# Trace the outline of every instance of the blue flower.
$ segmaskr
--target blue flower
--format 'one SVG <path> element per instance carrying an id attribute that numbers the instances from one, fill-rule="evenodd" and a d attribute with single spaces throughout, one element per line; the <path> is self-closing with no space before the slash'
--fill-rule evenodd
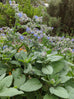
<path id="1" fill-rule="evenodd" d="M 37 34 L 34 34 L 35 37 L 37 37 Z"/>
<path id="2" fill-rule="evenodd" d="M 61 40 L 64 39 L 64 35 L 61 39 Z"/>
<path id="3" fill-rule="evenodd" d="M 73 43 L 74 39 L 71 40 Z"/>
<path id="4" fill-rule="evenodd" d="M 64 39 L 64 36 L 61 38 Z"/>
<path id="5" fill-rule="evenodd" d="M 30 38 L 29 41 L 32 41 Z"/>
<path id="6" fill-rule="evenodd" d="M 40 39 L 39 35 L 37 38 Z"/>
<path id="7" fill-rule="evenodd" d="M 40 37 L 43 38 L 43 34 L 40 34 Z"/>
<path id="8" fill-rule="evenodd" d="M 50 42 L 53 43 L 53 41 Z"/>
<path id="9" fill-rule="evenodd" d="M 39 18 L 37 17 L 39 16 L 34 16 L 35 19 Z"/>
<path id="10" fill-rule="evenodd" d="M 73 54 L 74 53 L 74 49 L 72 49 Z"/>
<path id="11" fill-rule="evenodd" d="M 36 27 L 36 31 L 39 31 L 38 27 L 37 29 Z"/>
<path id="12" fill-rule="evenodd" d="M 7 46 L 6 44 L 4 47 L 3 45 L 3 50 L 8 47 Z"/>
<path id="13" fill-rule="evenodd" d="M 21 38 L 19 39 L 24 40 L 24 37 L 22 36 L 19 37 Z"/>
<path id="14" fill-rule="evenodd" d="M 0 32 L 2 29 L 3 28 L 0 28 Z"/>
<path id="15" fill-rule="evenodd" d="M 22 13 L 18 13 L 18 15 L 21 19 L 22 16 Z"/>
<path id="16" fill-rule="evenodd" d="M 55 27 L 52 27 L 52 31 L 54 28 Z"/>
<path id="17" fill-rule="evenodd" d="M 50 39 L 50 37 L 47 37 L 47 39 Z"/>
<path id="18" fill-rule="evenodd" d="M 4 32 L 2 35 L 1 33 L 1 36 L 5 36 Z"/>
<path id="19" fill-rule="evenodd" d="M 31 30 L 28 26 L 26 29 L 26 32 L 32 31 Z"/>
<path id="20" fill-rule="evenodd" d="M 34 31 L 32 31 L 31 34 L 34 34 Z"/>
<path id="21" fill-rule="evenodd" d="M 41 30 L 40 33 L 43 33 Z"/>
<path id="22" fill-rule="evenodd" d="M 12 4 L 12 2 L 13 1 L 9 0 L 9 4 Z"/>

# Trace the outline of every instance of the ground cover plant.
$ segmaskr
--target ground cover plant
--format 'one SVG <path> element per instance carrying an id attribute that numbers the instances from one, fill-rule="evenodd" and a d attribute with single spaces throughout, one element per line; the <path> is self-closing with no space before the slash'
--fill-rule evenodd
<path id="1" fill-rule="evenodd" d="M 51 27 L 47 27 L 47 25 L 42 24 L 42 17 L 38 17 L 36 14 L 32 19 L 28 17 L 27 16 L 27 15 L 19 11 L 17 13 L 17 5 L 15 4 L 13 5 L 10 3 L 12 7 L 13 8 L 14 8 L 16 13 L 15 14 L 16 21 L 15 22 L 15 26 L 11 28 L 9 27 L 4 27 L 0 28 L 0 98 L 3 99 L 73 99 L 74 97 L 74 39 L 67 38 L 63 37 L 53 37 L 49 35 L 47 35 L 49 30 L 50 33 L 55 28 Z"/>

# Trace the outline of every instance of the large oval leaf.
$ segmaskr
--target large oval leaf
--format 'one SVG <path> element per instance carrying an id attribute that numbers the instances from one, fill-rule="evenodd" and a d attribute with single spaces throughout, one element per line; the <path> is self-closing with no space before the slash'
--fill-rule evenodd
<path id="1" fill-rule="evenodd" d="M 54 72 L 55 73 L 57 73 L 63 70 L 63 69 L 66 65 L 64 60 L 60 60 L 62 61 L 53 62 L 52 64 Z"/>
<path id="2" fill-rule="evenodd" d="M 53 94 L 62 98 L 69 98 L 69 95 L 66 89 L 62 87 L 59 87 L 55 88 L 51 87 L 50 90 L 51 94 Z"/>
<path id="3" fill-rule="evenodd" d="M 53 68 L 51 66 L 47 66 L 42 68 L 42 72 L 45 74 L 52 74 L 53 72 Z"/>
<path id="4" fill-rule="evenodd" d="M 47 57 L 46 62 L 50 61 L 53 62 L 62 60 L 63 58 L 64 57 L 60 56 L 49 54 L 51 55 L 47 55 Z"/>
<path id="5" fill-rule="evenodd" d="M 5 88 L 7 89 L 2 89 L 4 90 L 0 91 L 0 97 L 4 96 L 5 97 L 11 97 L 16 95 L 25 94 L 21 91 L 16 90 L 18 89 L 12 88 Z"/>
<path id="6" fill-rule="evenodd" d="M 34 78 L 30 79 L 25 83 L 25 84 L 20 87 L 20 89 L 26 92 L 30 92 L 35 91 L 41 88 L 42 86 L 42 85 L 38 79 Z"/>
<path id="7" fill-rule="evenodd" d="M 26 79 L 25 75 L 22 75 L 16 78 L 14 78 L 14 86 L 19 88 L 23 83 L 24 85 L 24 83 Z"/>
<path id="8" fill-rule="evenodd" d="M 10 76 L 8 76 L 1 80 L 1 84 L 5 87 L 10 87 L 10 86 L 12 83 L 13 78 L 11 74 Z"/>
<path id="9" fill-rule="evenodd" d="M 67 86 L 67 89 L 69 93 L 69 99 L 74 99 L 74 88 L 70 87 L 72 86 Z"/>
<path id="10" fill-rule="evenodd" d="M 57 99 L 59 98 L 53 95 L 50 95 L 46 94 L 43 99 Z"/>

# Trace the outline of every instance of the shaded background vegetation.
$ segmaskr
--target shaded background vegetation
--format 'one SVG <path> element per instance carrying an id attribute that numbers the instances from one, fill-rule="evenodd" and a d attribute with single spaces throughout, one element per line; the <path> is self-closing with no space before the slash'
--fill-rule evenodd
<path id="1" fill-rule="evenodd" d="M 48 8 L 47 9 L 48 17 L 50 22 L 46 24 L 53 26 L 54 27 L 56 28 L 53 30 L 58 31 L 59 29 L 59 31 L 63 33 L 63 31 L 66 35 L 68 33 L 70 35 L 74 35 L 74 0 L 56 0 L 58 1 L 54 0 L 51 0 L 51 1 Z M 47 20 L 48 22 L 48 19 Z"/>

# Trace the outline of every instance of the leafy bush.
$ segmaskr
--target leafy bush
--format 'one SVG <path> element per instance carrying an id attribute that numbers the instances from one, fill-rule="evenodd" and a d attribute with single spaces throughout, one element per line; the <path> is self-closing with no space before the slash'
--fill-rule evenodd
<path id="1" fill-rule="evenodd" d="M 60 17 L 56 18 L 58 17 L 52 17 L 46 13 L 45 13 L 43 17 L 43 23 L 46 24 L 48 25 L 46 26 L 54 27 L 53 33 L 52 31 L 51 33 L 49 32 L 47 33 L 53 36 L 56 35 L 55 30 L 56 32 L 56 28 L 58 33 L 60 28 L 57 27 L 60 27 L 60 23 L 61 19 Z"/>
<path id="2" fill-rule="evenodd" d="M 1 2 L 0 5 L 0 27 L 5 26 L 10 26 L 10 27 L 14 25 L 15 21 L 15 13 L 14 9 L 11 8 L 10 5 L 3 5 Z"/>
<path id="3" fill-rule="evenodd" d="M 41 16 L 43 15 L 43 10 L 45 10 L 45 8 L 41 6 L 36 7 L 32 6 L 31 1 L 32 0 L 22 0 L 22 3 L 21 0 L 14 0 L 19 4 L 19 8 L 21 12 L 22 11 L 27 14 L 27 16 L 32 18 L 34 15 Z"/>

